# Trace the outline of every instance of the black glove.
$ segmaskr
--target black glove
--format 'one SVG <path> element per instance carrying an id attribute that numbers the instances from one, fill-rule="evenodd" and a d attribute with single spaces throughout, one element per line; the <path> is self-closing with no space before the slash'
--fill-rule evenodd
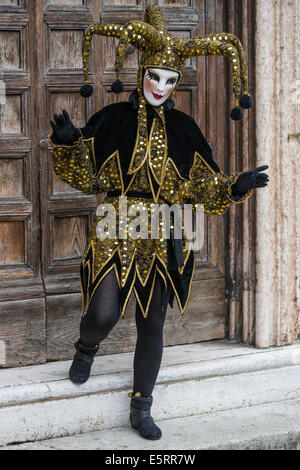
<path id="1" fill-rule="evenodd" d="M 63 110 L 61 115 L 54 114 L 55 124 L 53 121 L 49 121 L 53 130 L 53 139 L 54 143 L 59 144 L 66 145 L 68 146 L 73 145 L 80 136 L 81 135 L 79 129 L 75 128 L 71 122 L 70 117 L 67 111 Z"/>
<path id="2" fill-rule="evenodd" d="M 268 169 L 268 165 L 264 165 L 253 170 L 241 173 L 236 183 L 232 187 L 232 195 L 237 195 L 245 193 L 252 189 L 268 186 L 267 185 L 269 181 L 269 176 L 265 173 L 259 173 L 267 169 Z"/>

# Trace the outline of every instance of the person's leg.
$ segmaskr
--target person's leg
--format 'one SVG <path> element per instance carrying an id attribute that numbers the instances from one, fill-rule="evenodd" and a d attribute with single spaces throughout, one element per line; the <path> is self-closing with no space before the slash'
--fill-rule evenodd
<path id="1" fill-rule="evenodd" d="M 151 416 L 150 412 L 153 400 L 151 395 L 157 378 L 161 363 L 163 348 L 163 330 L 169 297 L 171 292 L 170 285 L 167 291 L 164 290 L 163 284 L 161 278 L 157 277 L 152 296 L 147 317 L 145 319 L 137 303 L 136 310 L 137 340 L 134 360 L 134 383 L 133 392 L 131 400 L 131 407 L 130 420 L 133 427 L 138 429 L 143 438 L 154 440 L 160 438 L 162 434 L 160 429 L 154 422 Z"/>
<path id="2" fill-rule="evenodd" d="M 157 275 L 152 297 L 149 308 L 148 315 L 144 318 L 137 302 L 136 312 L 137 340 L 134 359 L 134 380 L 133 393 L 139 392 L 142 396 L 147 397 L 151 396 L 157 377 L 160 368 L 163 350 L 163 330 L 166 314 L 170 289 L 164 291 L 161 278 Z"/>
<path id="3" fill-rule="evenodd" d="M 115 271 L 111 270 L 103 279 L 94 294 L 86 314 L 82 319 L 80 325 L 80 338 L 75 344 L 76 352 L 69 372 L 69 376 L 72 382 L 81 384 L 87 381 L 90 375 L 91 367 L 99 347 L 99 343 L 104 340 L 120 318 L 120 295 L 118 283 L 116 277 Z"/>
<path id="4" fill-rule="evenodd" d="M 96 345 L 107 337 L 109 333 L 118 321 L 120 317 L 120 295 L 118 283 L 114 269 L 112 269 L 103 279 L 94 294 L 86 314 L 82 319 L 80 325 L 80 343 L 88 347 Z"/>

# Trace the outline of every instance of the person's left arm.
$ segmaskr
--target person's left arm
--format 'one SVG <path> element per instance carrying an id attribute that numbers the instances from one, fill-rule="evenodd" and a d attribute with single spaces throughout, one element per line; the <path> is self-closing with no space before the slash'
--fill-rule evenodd
<path id="1" fill-rule="evenodd" d="M 168 160 L 166 171 L 166 177 L 160 194 L 172 204 L 177 203 L 188 203 L 203 205 L 205 214 L 222 214 L 227 210 L 231 203 L 242 203 L 248 199 L 253 193 L 253 189 L 264 187 L 269 183 L 268 175 L 262 172 L 268 168 L 267 164 L 253 170 L 235 174 L 231 176 L 224 174 L 213 159 L 211 148 L 205 139 L 196 123 L 191 119 L 192 125 L 196 126 L 192 134 L 195 144 L 194 162 L 190 170 L 188 179 L 181 178 L 173 164 L 171 159 Z"/>

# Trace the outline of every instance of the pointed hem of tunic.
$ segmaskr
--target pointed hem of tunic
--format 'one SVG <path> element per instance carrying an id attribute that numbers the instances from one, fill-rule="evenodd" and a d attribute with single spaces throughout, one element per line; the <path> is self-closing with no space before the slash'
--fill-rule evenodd
<path id="1" fill-rule="evenodd" d="M 180 312 L 183 314 L 186 309 L 190 296 L 191 286 L 194 275 L 195 267 L 194 256 L 192 251 L 190 252 L 183 268 L 179 271 L 178 267 L 175 269 L 168 269 L 161 259 L 157 256 L 147 277 L 147 283 L 143 285 L 137 273 L 137 268 L 135 260 L 131 263 L 131 267 L 127 274 L 125 284 L 122 286 L 120 279 L 122 266 L 118 254 L 118 249 L 97 274 L 93 276 L 92 269 L 94 253 L 91 246 L 80 265 L 80 281 L 82 296 L 82 307 L 81 316 L 85 315 L 96 290 L 106 275 L 114 268 L 120 292 L 121 316 L 124 316 L 130 296 L 133 291 L 142 313 L 145 318 L 147 317 L 157 275 L 160 277 L 165 289 L 171 285 L 171 293 L 169 301 L 170 308 L 173 308 L 173 300 L 175 296 Z"/>

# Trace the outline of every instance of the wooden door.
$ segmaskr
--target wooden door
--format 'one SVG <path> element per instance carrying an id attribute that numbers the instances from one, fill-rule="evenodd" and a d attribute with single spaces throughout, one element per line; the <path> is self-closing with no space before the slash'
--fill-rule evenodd
<path id="1" fill-rule="evenodd" d="M 35 2 L 23 0 L 0 0 L 0 79 L 5 86 L 6 92 L 0 104 L 0 278 L 1 285 L 0 294 L 0 366 L 17 366 L 46 361 L 46 318 L 44 284 L 41 275 L 40 213 L 39 180 L 40 175 L 38 137 L 39 139 L 39 117 L 37 113 L 37 94 L 38 72 L 35 61 L 35 51 L 37 47 L 35 16 Z"/>
<path id="2" fill-rule="evenodd" d="M 1 254 L 0 341 L 7 353 L 1 365 L 11 366 L 72 358 L 73 344 L 77 338 L 80 319 L 81 297 L 79 279 L 79 265 L 89 227 L 96 208 L 103 196 L 87 196 L 63 183 L 55 176 L 46 139 L 51 116 L 63 108 L 68 109 L 76 126 L 83 126 L 92 113 L 113 102 L 126 100 L 136 85 L 136 75 L 139 57 L 136 51 L 127 58 L 121 77 L 126 87 L 120 96 L 110 92 L 111 83 L 115 80 L 114 63 L 116 44 L 111 38 L 94 37 L 90 81 L 95 85 L 95 93 L 88 101 L 81 98 L 79 92 L 83 80 L 81 54 L 82 42 L 86 28 L 93 22 L 107 22 L 124 23 L 134 18 L 143 18 L 144 8 L 153 1 L 131 0 L 50 0 L 26 1 L 0 0 L 0 67 L 7 88 L 6 105 L 1 107 L 0 190 L 1 219 L 0 246 Z M 182 344 L 224 337 L 226 328 L 225 255 L 227 248 L 226 216 L 206 217 L 204 249 L 196 253 L 196 270 L 188 308 L 183 317 L 174 301 L 175 309 L 168 311 L 165 333 L 165 345 Z M 235 133 L 230 129 L 228 114 L 231 103 L 231 75 L 224 58 L 194 58 L 187 63 L 184 78 L 176 95 L 176 107 L 193 116 L 213 147 L 215 158 L 221 168 L 228 172 L 229 136 Z M 160 4 L 171 32 L 185 38 L 227 29 L 227 3 L 215 0 L 161 0 Z M 133 293 L 124 317 L 101 347 L 101 354 L 134 350 L 135 340 L 134 310 L 135 301 Z"/>

